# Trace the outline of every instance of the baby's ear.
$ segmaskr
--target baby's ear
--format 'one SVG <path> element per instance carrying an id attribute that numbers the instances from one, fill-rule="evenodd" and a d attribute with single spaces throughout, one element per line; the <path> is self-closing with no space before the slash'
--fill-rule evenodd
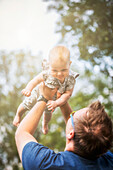
<path id="1" fill-rule="evenodd" d="M 73 61 L 70 61 L 70 66 L 72 62 Z"/>

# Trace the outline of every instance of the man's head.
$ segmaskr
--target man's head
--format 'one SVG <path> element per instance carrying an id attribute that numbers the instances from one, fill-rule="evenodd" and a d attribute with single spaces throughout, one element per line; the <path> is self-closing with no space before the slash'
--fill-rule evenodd
<path id="1" fill-rule="evenodd" d="M 82 109 L 78 111 L 73 114 L 73 118 L 75 127 L 75 131 L 73 137 L 73 138 L 68 139 L 74 141 L 74 152 L 83 157 L 90 159 L 94 159 L 100 156 L 104 153 L 111 148 L 112 144 L 113 136 L 113 131 L 112 124 L 111 120 L 105 111 L 104 108 L 99 101 L 96 102 L 92 103 L 89 107 Z M 70 132 L 74 131 L 74 128 L 73 130 L 71 119 L 69 119 L 67 124 L 66 131 L 67 140 Z"/>

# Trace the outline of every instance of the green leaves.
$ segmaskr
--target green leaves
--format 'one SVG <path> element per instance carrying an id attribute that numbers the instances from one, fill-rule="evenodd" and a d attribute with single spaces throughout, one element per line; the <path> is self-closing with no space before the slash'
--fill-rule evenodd
<path id="1" fill-rule="evenodd" d="M 62 36 L 62 43 L 65 43 L 71 51 L 71 56 L 72 64 L 75 62 L 76 66 L 72 68 L 80 73 L 80 76 L 78 80 L 78 84 L 80 83 L 81 88 L 77 88 L 82 92 L 77 94 L 79 99 L 88 96 L 93 98 L 91 100 L 99 99 L 103 104 L 105 104 L 110 115 L 111 109 L 112 108 L 111 103 L 113 103 L 113 46 L 113 18 L 112 20 L 113 12 L 113 2 L 105 0 L 94 0 L 86 1 L 88 0 L 73 1 L 69 1 L 63 0 L 55 2 L 57 1 L 53 1 L 49 1 L 49 6 L 54 2 L 54 6 L 57 6 L 53 10 L 55 9 L 59 15 L 58 25 L 57 25 L 59 32 Z M 110 93 L 104 96 L 103 89 L 107 88 Z M 63 8 L 59 11 L 58 6 L 63 5 Z M 85 102 L 89 103 L 90 98 L 86 98 Z M 92 90 L 85 90 L 92 86 Z M 87 95 L 85 96 L 83 91 L 87 91 Z M 74 50 L 78 47 L 78 51 Z M 82 105 L 82 100 L 79 104 Z M 90 95 L 92 91 L 92 97 Z"/>
<path id="2" fill-rule="evenodd" d="M 20 169 L 19 166 L 19 162 L 20 162 L 17 151 L 15 143 L 15 136 L 14 138 L 16 128 L 12 125 L 13 120 L 16 113 L 16 111 L 19 105 L 22 101 L 23 95 L 22 97 L 21 91 L 26 85 L 26 83 L 34 77 L 41 69 L 41 58 L 37 56 L 32 56 L 30 52 L 26 53 L 24 51 L 12 52 L 7 53 L 6 51 L 1 51 L 0 54 L 0 126 L 1 124 L 0 133 L 0 169 L 3 169 L 8 166 L 17 170 Z M 38 68 L 37 66 L 38 63 Z"/>

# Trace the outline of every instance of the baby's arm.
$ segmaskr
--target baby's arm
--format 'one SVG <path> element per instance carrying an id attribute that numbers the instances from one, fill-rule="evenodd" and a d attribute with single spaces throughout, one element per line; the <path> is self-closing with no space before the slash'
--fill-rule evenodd
<path id="1" fill-rule="evenodd" d="M 73 89 L 72 89 L 68 91 L 67 91 L 61 95 L 62 96 L 55 101 L 49 100 L 47 104 L 48 108 L 48 110 L 54 110 L 56 107 L 64 105 L 71 96 L 73 91 Z"/>
<path id="2" fill-rule="evenodd" d="M 40 83 L 44 81 L 43 76 L 43 72 L 42 72 L 35 77 L 27 84 L 26 88 L 22 90 L 22 94 L 28 97 L 30 96 L 33 89 L 35 87 Z"/>

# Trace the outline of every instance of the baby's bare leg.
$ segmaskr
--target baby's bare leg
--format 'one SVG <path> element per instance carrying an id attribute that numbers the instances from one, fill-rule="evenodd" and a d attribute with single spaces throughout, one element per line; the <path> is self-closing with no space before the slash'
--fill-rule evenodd
<path id="1" fill-rule="evenodd" d="M 65 122 L 66 124 L 70 116 L 70 114 L 72 111 L 72 110 L 68 102 L 67 101 L 64 105 L 60 106 L 60 108 L 62 112 Z"/>
<path id="2" fill-rule="evenodd" d="M 46 109 L 43 114 L 42 128 L 43 133 L 46 134 L 48 133 L 48 124 L 51 119 L 52 115 L 52 113 Z"/>
<path id="3" fill-rule="evenodd" d="M 24 108 L 22 103 L 21 103 L 18 108 L 14 119 L 13 121 L 13 125 L 16 126 L 18 126 L 21 120 L 22 115 L 26 112 L 27 109 Z"/>

